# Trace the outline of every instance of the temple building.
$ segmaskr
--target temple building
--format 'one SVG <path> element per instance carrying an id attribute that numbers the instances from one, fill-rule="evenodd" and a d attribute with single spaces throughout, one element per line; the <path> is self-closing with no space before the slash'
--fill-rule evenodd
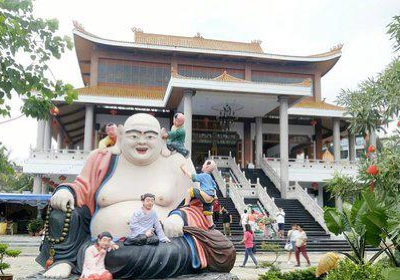
<path id="1" fill-rule="evenodd" d="M 190 37 L 146 33 L 139 29 L 133 29 L 133 40 L 121 41 L 103 38 L 88 32 L 76 22 L 73 32 L 77 59 L 84 87 L 77 89 L 80 97 L 69 106 L 61 99 L 54 101 L 60 112 L 48 120 L 39 122 L 37 145 L 24 165 L 24 172 L 36 174 L 34 193 L 47 193 L 51 187 L 69 180 L 78 174 L 88 153 L 97 147 L 99 141 L 105 136 L 104 128 L 107 123 L 123 124 L 127 117 L 140 111 L 153 114 L 168 131 L 171 127 L 174 114 L 179 111 L 185 114 L 186 146 L 190 151 L 193 164 L 198 165 L 208 156 L 223 156 L 233 158 L 240 168 L 262 168 L 265 164 L 272 168 L 280 177 L 282 197 L 285 197 L 291 182 L 299 182 L 305 189 L 315 187 L 316 182 L 321 191 L 317 200 L 320 205 L 327 205 L 323 201 L 323 181 L 332 177 L 335 169 L 351 174 L 355 172 L 353 163 L 356 159 L 357 149 L 363 149 L 363 142 L 356 144 L 356 137 L 348 132 L 348 124 L 344 109 L 324 101 L 321 89 L 321 78 L 331 70 L 340 58 L 342 46 L 338 45 L 327 52 L 306 56 L 283 55 L 264 52 L 258 40 L 248 43 L 206 39 L 200 34 Z"/>

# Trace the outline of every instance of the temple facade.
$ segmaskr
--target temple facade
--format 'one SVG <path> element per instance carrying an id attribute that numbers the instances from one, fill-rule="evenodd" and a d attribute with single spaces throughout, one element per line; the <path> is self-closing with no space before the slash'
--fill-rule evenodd
<path id="1" fill-rule="evenodd" d="M 343 108 L 324 102 L 321 90 L 321 78 L 333 68 L 342 55 L 340 45 L 325 53 L 306 56 L 295 56 L 264 53 L 259 40 L 247 43 L 205 39 L 199 34 L 193 37 L 174 36 L 146 33 L 139 29 L 133 29 L 133 41 L 119 41 L 103 38 L 88 32 L 76 23 L 73 31 L 76 53 L 84 86 L 78 89 L 79 97 L 72 105 L 68 105 L 61 99 L 53 101 L 59 110 L 59 114 L 50 116 L 48 120 L 39 122 L 37 145 L 24 165 L 24 172 L 36 175 L 34 193 L 47 193 L 54 186 L 72 178 L 78 174 L 88 153 L 97 147 L 98 143 L 105 135 L 104 126 L 109 123 L 123 124 L 127 117 L 135 113 L 144 112 L 154 115 L 167 130 L 171 128 L 173 115 L 178 111 L 185 114 L 186 146 L 191 152 L 191 159 L 196 166 L 209 156 L 229 156 L 242 168 L 259 168 L 266 163 L 280 175 L 283 198 L 291 182 L 301 182 L 303 187 L 310 188 L 332 177 L 334 169 L 352 174 L 356 171 L 353 163 L 357 156 L 357 150 L 363 150 L 363 139 L 349 133 L 347 117 Z"/>

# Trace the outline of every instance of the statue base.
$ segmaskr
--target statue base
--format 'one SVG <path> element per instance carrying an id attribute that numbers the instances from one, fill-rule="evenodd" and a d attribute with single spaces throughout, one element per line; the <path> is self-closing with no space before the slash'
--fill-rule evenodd
<path id="1" fill-rule="evenodd" d="M 230 273 L 199 273 L 201 274 L 196 274 L 184 275 L 174 278 L 165 278 L 163 279 L 174 280 L 183 280 L 185 279 L 194 280 L 238 280 L 240 279 L 236 276 Z M 33 275 L 32 275 L 25 278 L 22 278 L 22 280 L 61 280 L 58 278 L 45 278 L 42 273 L 38 273 Z M 71 276 L 67 278 L 63 278 L 66 280 L 78 280 L 80 276 L 76 275 L 71 275 Z"/>

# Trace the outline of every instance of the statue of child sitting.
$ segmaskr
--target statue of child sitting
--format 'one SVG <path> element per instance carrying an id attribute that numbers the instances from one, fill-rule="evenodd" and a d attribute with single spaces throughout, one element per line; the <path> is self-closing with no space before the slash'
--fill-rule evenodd
<path id="1" fill-rule="evenodd" d="M 214 199 L 216 195 L 216 184 L 211 175 L 210 175 L 216 167 L 215 161 L 210 160 L 206 160 L 202 167 L 202 173 L 198 174 L 194 173 L 192 174 L 186 170 L 184 165 L 185 164 L 181 165 L 181 170 L 194 182 L 200 182 L 200 189 L 193 187 L 189 188 L 185 198 L 184 207 L 189 206 L 190 200 L 194 198 L 198 199 L 202 202 L 203 206 L 203 213 L 206 217 L 210 225 L 210 229 L 214 229 L 215 227 L 212 216 L 213 215 L 213 211 L 212 207 Z"/>
<path id="2" fill-rule="evenodd" d="M 185 133 L 184 126 L 185 118 L 183 114 L 181 113 L 176 113 L 174 116 L 173 121 L 173 125 L 170 132 L 163 132 L 162 137 L 162 138 L 167 140 L 167 147 L 169 151 L 169 154 L 165 154 L 168 156 L 172 152 L 176 151 L 177 152 L 181 154 L 186 158 L 189 156 L 189 152 L 185 147 L 184 145 L 185 141 Z"/>
<path id="3" fill-rule="evenodd" d="M 104 149 L 108 147 L 111 147 L 115 145 L 117 141 L 117 125 L 113 123 L 108 123 L 106 126 L 105 130 L 107 134 L 107 136 L 100 141 L 98 147 L 100 149 Z"/>
<path id="4" fill-rule="evenodd" d="M 106 253 L 112 250 L 118 249 L 118 245 L 114 244 L 112 235 L 108 232 L 104 232 L 99 234 L 96 243 L 87 248 L 85 252 L 83 268 L 81 276 L 79 280 L 109 280 L 114 279 L 112 275 L 109 271 L 105 269 L 105 264 L 104 264 Z"/>
<path id="5" fill-rule="evenodd" d="M 156 212 L 152 209 L 154 204 L 155 199 L 155 195 L 148 193 L 141 196 L 142 206 L 140 209 L 134 212 L 131 219 L 129 223 L 131 232 L 129 237 L 124 241 L 124 245 L 128 246 L 131 245 L 158 245 L 159 241 L 164 242 L 171 242 L 166 236 L 158 219 Z"/>

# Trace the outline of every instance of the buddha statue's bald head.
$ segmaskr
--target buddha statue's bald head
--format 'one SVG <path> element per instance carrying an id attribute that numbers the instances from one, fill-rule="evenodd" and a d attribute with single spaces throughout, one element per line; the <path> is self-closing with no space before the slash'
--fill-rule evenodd
<path id="1" fill-rule="evenodd" d="M 162 147 L 162 141 L 160 131 L 160 124 L 156 118 L 148 114 L 138 113 L 128 118 L 125 123 L 122 131 L 120 131 L 121 143 L 121 149 L 122 153 L 127 160 L 137 165 L 148 165 L 157 159 L 160 154 Z"/>

